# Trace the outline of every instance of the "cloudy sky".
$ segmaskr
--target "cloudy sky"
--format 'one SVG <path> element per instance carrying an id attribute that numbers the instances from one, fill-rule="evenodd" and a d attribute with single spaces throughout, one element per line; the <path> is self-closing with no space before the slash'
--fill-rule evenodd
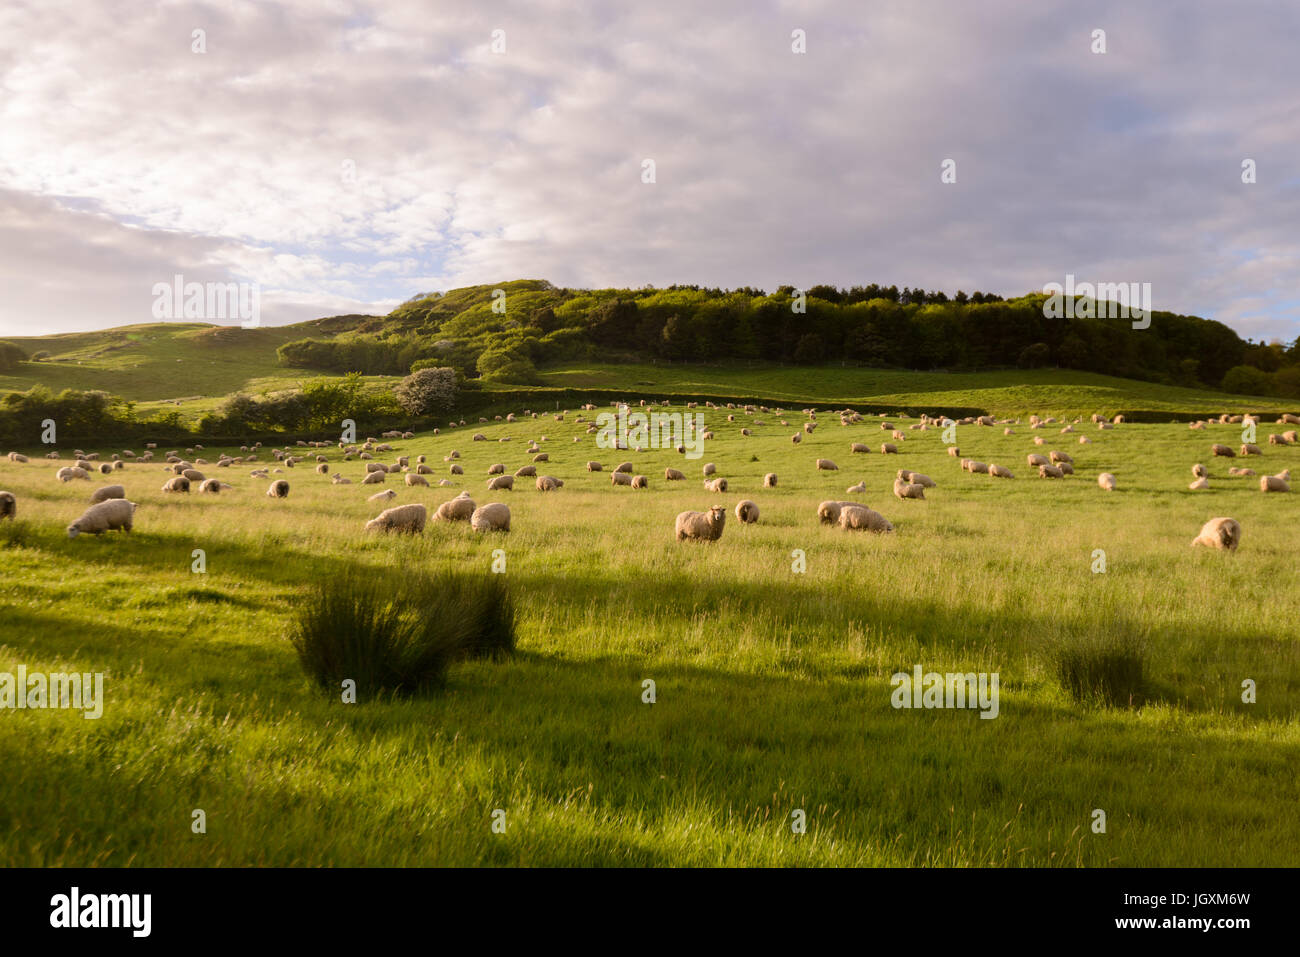
<path id="1" fill-rule="evenodd" d="M 350 2 L 113 3 L 102 0 L 6 0 L 0 14 L 0 334 L 25 335 L 152 321 L 153 284 L 172 280 L 257 282 L 266 325 L 346 312 L 381 312 L 419 292 L 524 277 L 570 286 L 850 284 L 872 282 L 1018 295 L 1053 281 L 1151 282 L 1154 307 L 1219 318 L 1251 338 L 1296 338 L 1300 320 L 1300 2 L 1101 2 L 926 0 L 815 2 Z M 1254 160 L 1257 183 L 1242 183 L 1244 160 Z M 947 159 L 955 161 L 956 183 L 940 181 Z M 1105 30 L 1105 54 L 1094 53 L 1094 30 Z M 806 35 L 806 53 L 794 53 L 794 30 Z M 646 159 L 654 160 L 654 183 L 643 182 Z"/>

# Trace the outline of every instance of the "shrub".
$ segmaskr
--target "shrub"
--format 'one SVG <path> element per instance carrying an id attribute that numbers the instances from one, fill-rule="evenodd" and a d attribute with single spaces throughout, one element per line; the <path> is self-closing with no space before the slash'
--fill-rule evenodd
<path id="1" fill-rule="evenodd" d="M 20 347 L 8 342 L 0 341 L 0 373 L 15 370 L 20 362 L 27 360 L 28 356 Z"/>
<path id="2" fill-rule="evenodd" d="M 413 575 L 396 580 L 374 569 L 355 569 L 339 577 L 320 582 L 293 625 L 289 638 L 306 673 L 322 688 L 335 694 L 347 678 L 355 681 L 359 700 L 370 700 L 386 693 L 408 696 L 427 694 L 444 686 L 450 664 L 464 658 L 500 658 L 513 652 L 515 643 L 515 610 L 501 576 L 443 575 Z"/>
<path id="3" fill-rule="evenodd" d="M 1060 640 L 1051 645 L 1049 653 L 1053 670 L 1065 690 L 1079 703 L 1097 703 L 1107 706 L 1130 706 L 1140 702 L 1145 684 L 1147 650 L 1145 637 L 1131 626 L 1118 622 L 1114 629 L 1106 633 L 1078 636 Z"/>
<path id="4" fill-rule="evenodd" d="M 404 378 L 394 390 L 394 395 L 403 410 L 410 415 L 426 415 L 454 408 L 457 390 L 455 369 L 449 367 L 421 369 Z"/>

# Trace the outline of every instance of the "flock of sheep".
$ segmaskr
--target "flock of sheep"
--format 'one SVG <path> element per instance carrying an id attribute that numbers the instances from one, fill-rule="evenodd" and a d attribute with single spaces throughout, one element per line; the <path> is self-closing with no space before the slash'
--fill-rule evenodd
<path id="1" fill-rule="evenodd" d="M 261 461 L 262 445 L 242 446 L 240 457 L 222 453 L 213 464 L 196 455 L 203 446 L 161 453 L 167 478 L 161 487 L 163 493 L 219 495 L 234 487 L 201 471 L 199 466 L 227 469 Z M 370 438 L 361 444 L 338 442 L 341 461 L 365 463 L 360 485 L 379 485 L 398 474 L 407 487 L 429 487 L 434 470 L 425 456 L 393 455 L 393 462 L 379 461 L 376 456 L 396 451 L 389 443 Z M 257 466 L 248 473 L 255 479 L 270 479 L 266 495 L 276 500 L 289 497 L 289 480 L 272 476 L 306 463 L 334 485 L 350 485 L 353 481 L 334 469 L 324 451 L 332 443 L 299 441 L 296 447 L 266 450 L 276 465 Z M 137 504 L 127 500 L 125 485 L 112 483 L 93 490 L 87 510 L 67 527 L 68 536 L 132 530 Z M 511 511 L 502 501 L 478 505 L 463 491 L 434 510 L 434 522 L 467 522 L 474 531 L 510 531 Z M 564 480 L 538 472 L 538 465 L 549 462 L 549 454 L 540 450 L 545 434 L 527 443 L 531 461 L 509 473 L 504 462 L 487 468 L 487 491 L 512 491 L 518 478 L 531 478 L 538 492 L 553 492 L 564 487 Z M 817 522 L 850 531 L 892 532 L 895 526 L 878 511 L 860 502 L 830 500 L 817 505 Z M 107 477 L 123 470 L 127 461 L 153 462 L 154 444 L 139 456 L 127 449 L 100 463 L 98 454 L 75 451 L 73 464 L 58 467 L 55 478 L 60 482 L 89 481 L 95 472 Z M 674 536 L 677 541 L 718 541 L 723 535 L 728 509 L 716 504 L 705 511 L 683 511 L 675 517 Z M 389 506 L 363 525 L 368 532 L 422 534 L 429 519 L 429 507 L 419 502 Z M 1234 518 L 1220 517 L 1209 519 L 1192 544 L 1232 550 L 1240 543 L 1241 526 Z M 1041 479 L 1062 479 L 1075 474 L 1073 457 L 1062 450 L 1028 453 L 1027 464 Z M 929 476 L 905 467 L 896 471 L 891 492 L 901 501 L 920 500 L 939 484 Z M 950 429 L 954 426 L 1000 427 L 1011 436 L 1021 421 L 979 416 L 956 421 L 924 415 L 909 430 Z M 1016 476 L 1006 466 L 963 457 L 956 444 L 948 444 L 948 455 L 959 460 L 962 471 L 1011 481 Z M 648 489 L 650 480 L 629 461 L 614 466 L 610 486 Z M 880 444 L 880 454 L 897 454 L 908 434 L 882 416 L 878 427 L 893 440 Z M 1258 478 L 1262 492 L 1290 492 L 1290 469 Z M 712 462 L 703 465 L 704 488 L 710 493 L 726 493 L 729 484 Z M 1082 418 L 1068 424 L 1035 415 L 1027 419 L 1030 431 L 1041 431 L 1060 424 L 1059 435 L 1074 433 Z M 746 525 L 759 522 L 760 505 L 746 498 L 734 505 L 735 520 Z M 747 416 L 773 415 L 786 427 L 785 410 L 733 404 L 725 406 Z M 791 439 L 796 445 L 819 426 L 817 410 L 804 408 L 805 421 Z M 12 492 L 0 491 L 0 519 L 16 517 L 18 502 Z M 1268 435 L 1269 446 L 1300 445 L 1295 429 Z M 844 426 L 861 426 L 865 416 L 848 409 L 830 413 Z M 451 476 L 464 476 L 460 451 L 453 450 L 443 459 Z M 1194 464 L 1192 490 L 1208 489 L 1208 468 Z M 1260 423 L 1249 416 L 1223 416 L 1216 421 L 1252 429 Z M 1110 420 L 1095 414 L 1091 421 L 1103 432 L 1123 423 L 1122 415 Z M 1100 489 L 1116 491 L 1116 476 L 1105 471 L 1096 477 Z M 1212 457 L 1237 458 L 1238 452 L 1216 442 L 1210 449 Z M 818 458 L 812 463 L 816 471 L 837 471 L 839 467 L 830 459 Z M 390 487 L 369 496 L 369 501 L 388 502 L 397 496 Z M 685 481 L 682 469 L 665 468 L 665 482 Z M 871 453 L 867 442 L 849 442 L 850 455 Z M 1258 445 L 1242 443 L 1241 457 L 1263 455 Z M 776 488 L 778 476 L 770 471 L 762 479 L 763 488 Z M 413 432 L 385 432 L 382 438 L 411 439 Z M 1300 415 L 1286 414 L 1278 424 L 1300 425 Z M 591 473 L 604 472 L 602 463 L 588 460 L 584 468 Z M 1254 470 L 1233 467 L 1228 474 L 1253 478 Z M 847 488 L 852 495 L 867 492 L 865 481 Z M 28 462 L 26 455 L 10 452 L 11 462 Z M 1190 428 L 1203 431 L 1209 423 L 1198 420 Z M 489 441 L 483 433 L 474 433 L 472 441 Z M 1041 447 L 1047 440 L 1036 434 L 1032 442 Z M 514 423 L 518 418 L 513 414 L 496 419 Z M 595 423 L 587 423 L 587 434 L 599 431 Z M 685 428 L 696 428 L 692 417 L 687 415 Z M 1089 437 L 1078 435 L 1079 444 L 1091 444 Z M 741 436 L 753 435 L 751 428 L 742 428 Z M 45 458 L 59 459 L 59 452 L 50 452 Z M 520 416 L 538 418 L 538 413 L 524 412 Z M 455 484 L 443 477 L 438 486 Z M 563 422 L 568 411 L 553 416 Z M 580 411 L 574 421 L 587 422 Z M 713 438 L 708 430 L 699 438 Z"/>

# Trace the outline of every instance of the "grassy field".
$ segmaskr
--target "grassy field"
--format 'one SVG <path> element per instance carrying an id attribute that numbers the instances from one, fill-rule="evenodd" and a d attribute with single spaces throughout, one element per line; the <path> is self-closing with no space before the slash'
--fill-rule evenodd
<path id="1" fill-rule="evenodd" d="M 1240 427 L 1080 426 L 1093 445 L 1050 430 L 957 428 L 962 453 L 1011 467 L 1014 482 L 961 472 L 936 431 L 909 431 L 900 455 L 849 455 L 849 443 L 885 441 L 876 420 L 844 428 L 831 416 L 799 446 L 789 440 L 804 418 L 703 412 L 717 436 L 693 462 L 670 450 L 600 450 L 573 416 L 474 426 L 396 443 L 399 454 L 426 454 L 437 470 L 454 447 L 466 469 L 456 488 L 398 489 L 397 502 L 440 502 L 466 487 L 477 502 L 507 501 L 514 525 L 504 536 L 433 524 L 417 540 L 364 536 L 360 526 L 381 509 L 360 484 L 336 486 L 304 466 L 288 471 L 290 498 L 271 501 L 247 468 L 205 469 L 237 486 L 219 497 L 162 495 L 162 465 L 135 463 L 108 479 L 58 484 L 54 462 L 0 463 L 0 487 L 18 495 L 19 520 L 0 526 L 0 670 L 104 672 L 107 703 L 98 721 L 58 710 L 0 712 L 0 863 L 8 865 L 1291 865 L 1300 851 L 1300 631 L 1288 606 L 1300 587 L 1296 495 L 1265 495 L 1209 457 L 1210 442 L 1240 443 Z M 459 665 L 444 693 L 424 700 L 343 702 L 308 683 L 285 637 L 314 584 L 361 564 L 401 577 L 413 569 L 457 569 L 489 575 L 494 549 L 505 549 L 508 579 L 520 606 L 519 654 L 507 662 Z M 1130 707 L 1079 703 L 1064 691 L 1051 665 L 1052 649 L 1118 634 L 1145 647 L 1146 686 Z M 889 676 L 919 664 L 927 671 L 998 672 L 1001 714 L 987 721 L 971 710 L 894 710 Z M 95 485 L 121 481 L 139 507 L 132 536 L 64 536 Z M 526 464 L 525 440 L 542 437 L 561 491 L 485 492 L 487 466 Z M 870 503 L 897 525 L 891 536 L 847 532 L 817 524 L 816 503 L 829 497 Z M 716 503 L 729 507 L 727 530 L 717 544 L 674 543 L 673 516 Z M 1245 532 L 1237 554 L 1188 547 L 1203 522 L 1217 514 L 1237 517 Z M 1030 478 L 1024 455 L 1054 448 L 1074 454 L 1078 474 L 1058 482 Z M 582 463 L 628 459 L 651 479 L 648 491 L 617 488 Z M 888 490 L 898 467 L 921 470 L 939 482 L 924 501 L 897 501 Z M 1300 448 L 1265 447 L 1260 472 L 1300 467 Z M 715 462 L 732 487 L 721 495 L 701 489 L 701 464 Z M 759 525 L 740 527 L 729 510 L 744 497 L 762 506 Z M 1211 491 L 1189 492 L 1191 464 L 1211 465 Z M 364 466 L 328 451 L 333 466 L 357 482 Z M 1242 680 L 1257 682 L 1258 702 L 1241 702 Z M 1118 492 L 1097 488 L 1099 471 L 1118 476 Z M 205 810 L 207 833 L 191 833 L 192 810 Z M 688 481 L 665 483 L 664 466 L 684 468 Z M 193 549 L 205 550 L 207 573 L 191 572 Z M 644 679 L 657 682 L 657 703 L 642 703 Z M 807 834 L 791 832 L 794 810 L 806 812 Z M 816 457 L 836 459 L 840 472 L 816 472 Z M 1106 833 L 1091 831 L 1094 809 L 1106 811 Z M 495 809 L 506 811 L 506 833 L 490 830 Z M 794 549 L 806 553 L 806 572 L 792 571 Z M 1106 551 L 1107 571 L 1094 573 L 1095 549 Z M 779 488 L 760 488 L 766 471 L 779 473 Z"/>

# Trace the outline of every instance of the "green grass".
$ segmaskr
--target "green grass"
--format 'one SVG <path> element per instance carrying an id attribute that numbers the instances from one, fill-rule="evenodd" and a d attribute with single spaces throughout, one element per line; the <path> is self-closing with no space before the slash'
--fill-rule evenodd
<path id="1" fill-rule="evenodd" d="M 474 426 L 394 444 L 445 472 L 443 456 L 456 447 L 466 471 L 457 489 L 399 489 L 396 501 L 438 503 L 467 487 L 478 502 L 507 501 L 514 515 L 509 535 L 478 536 L 467 527 L 431 524 L 422 537 L 365 537 L 360 526 L 382 509 L 359 484 L 336 486 L 304 466 L 288 472 L 290 498 L 274 502 L 246 467 L 208 470 L 238 487 L 218 497 L 163 496 L 161 466 L 136 463 L 106 480 L 59 485 L 51 462 L 0 463 L 0 486 L 19 496 L 19 521 L 0 525 L 0 669 L 104 671 L 107 703 L 99 721 L 60 711 L 0 712 L 0 863 L 8 865 L 1290 865 L 1300 850 L 1300 633 L 1288 608 L 1300 586 L 1295 495 L 1266 495 L 1207 456 L 1211 441 L 1239 444 L 1239 426 L 1125 425 L 1107 433 L 1080 426 L 1093 445 L 1048 431 L 958 428 L 962 453 L 1010 466 L 1014 482 L 962 473 L 935 431 L 909 431 L 900 456 L 849 455 L 849 442 L 885 440 L 875 420 L 844 428 L 831 416 L 798 447 L 788 441 L 803 416 L 759 414 L 765 425 L 702 409 L 717 436 L 697 462 L 668 451 L 601 451 L 573 416 Z M 317 584 L 366 566 L 400 580 L 414 569 L 488 574 L 498 548 L 518 607 L 518 654 L 454 665 L 440 695 L 343 703 L 305 678 L 287 636 Z M 1076 701 L 1059 679 L 1053 653 L 1065 643 L 1103 647 L 1121 624 L 1144 637 L 1143 697 L 1114 707 Z M 920 663 L 926 670 L 998 672 L 1001 715 L 890 708 L 890 676 Z M 68 538 L 62 532 L 100 481 L 123 482 L 139 508 L 133 535 Z M 541 436 L 563 490 L 485 493 L 487 466 L 526 464 L 525 440 Z M 851 498 L 879 509 L 898 526 L 893 536 L 855 535 L 817 524 L 814 508 L 824 498 Z M 729 507 L 727 531 L 716 544 L 675 544 L 673 516 L 718 502 Z M 1235 555 L 1188 547 L 1204 520 L 1219 514 L 1239 519 L 1244 539 Z M 1024 455 L 1054 447 L 1073 453 L 1078 474 L 1058 482 L 1029 478 Z M 616 488 L 581 464 L 628 459 L 651 478 L 648 491 Z M 939 482 L 924 501 L 896 501 L 888 489 L 898 467 L 921 470 Z M 1256 469 L 1300 468 L 1300 448 L 1266 447 Z M 720 496 L 702 490 L 699 466 L 712 460 L 732 486 Z M 729 510 L 743 497 L 761 504 L 761 523 L 741 528 Z M 1186 490 L 1196 461 L 1211 466 L 1211 491 Z M 1090 832 L 1093 808 L 1107 811 L 1107 834 Z M 807 834 L 790 832 L 793 809 L 807 811 Z M 207 812 L 207 834 L 190 832 L 193 809 Z M 207 574 L 191 572 L 193 548 L 206 550 Z M 1241 702 L 1242 680 L 1257 682 L 1258 703 Z M 1117 474 L 1117 492 L 1097 488 L 1100 470 Z M 664 466 L 683 467 L 687 482 L 664 483 Z M 840 472 L 816 473 L 816 457 L 836 459 Z M 506 834 L 491 832 L 493 810 L 506 811 Z M 363 464 L 330 461 L 356 482 Z M 793 550 L 806 552 L 807 572 L 792 573 Z M 656 682 L 656 704 L 642 703 L 644 680 Z M 1106 551 L 1107 572 L 1093 574 L 1096 548 Z M 780 474 L 778 489 L 759 487 L 766 471 Z M 473 430 L 513 442 L 470 442 Z M 844 494 L 860 478 L 868 493 Z"/>

